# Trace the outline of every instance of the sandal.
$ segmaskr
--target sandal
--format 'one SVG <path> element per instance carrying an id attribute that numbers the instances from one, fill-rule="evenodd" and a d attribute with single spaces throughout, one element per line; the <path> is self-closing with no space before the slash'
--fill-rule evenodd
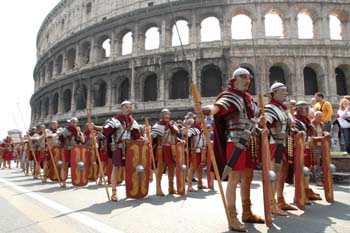
<path id="1" fill-rule="evenodd" d="M 118 201 L 116 190 L 117 189 L 112 189 L 112 192 L 111 201 L 116 202 Z"/>

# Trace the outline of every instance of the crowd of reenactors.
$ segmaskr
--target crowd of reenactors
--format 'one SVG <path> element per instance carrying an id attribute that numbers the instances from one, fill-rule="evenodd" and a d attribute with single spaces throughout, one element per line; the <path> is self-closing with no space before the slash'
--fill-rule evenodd
<path id="1" fill-rule="evenodd" d="M 322 200 L 321 195 L 314 192 L 310 186 L 310 176 L 322 180 L 325 191 L 325 197 L 328 202 L 333 202 L 332 165 L 330 161 L 330 137 L 321 119 L 323 113 L 317 112 L 311 119 L 309 115 L 309 103 L 302 101 L 297 102 L 288 100 L 288 91 L 286 85 L 276 82 L 265 95 L 269 101 L 264 105 L 261 97 L 259 107 L 248 91 L 251 83 L 251 76 L 248 70 L 240 67 L 234 71 L 227 89 L 220 93 L 212 105 L 204 106 L 199 102 L 194 105 L 194 113 L 188 113 L 182 122 L 172 120 L 171 113 L 168 109 L 161 110 L 159 120 L 151 126 L 147 119 L 142 123 L 135 120 L 132 115 L 132 103 L 124 101 L 121 105 L 119 114 L 109 119 L 102 126 L 90 122 L 85 125 L 84 129 L 80 129 L 78 118 L 72 117 L 64 128 L 60 128 L 57 122 L 53 121 L 48 129 L 42 126 L 32 128 L 15 144 L 8 136 L 0 146 L 2 167 L 10 166 L 10 161 L 17 155 L 17 161 L 22 161 L 21 156 L 25 157 L 23 167 L 26 177 L 30 174 L 36 179 L 58 181 L 62 188 L 66 188 L 69 175 L 73 186 L 85 186 L 90 181 L 95 181 L 100 185 L 110 186 L 112 192 L 111 201 L 118 201 L 117 188 L 120 183 L 125 182 L 126 197 L 139 199 L 147 197 L 149 184 L 155 176 L 156 196 L 165 196 L 161 180 L 167 174 L 169 194 L 186 195 L 186 181 L 188 193 L 198 191 L 192 184 L 197 174 L 197 189 L 214 189 L 214 164 L 217 168 L 222 179 L 228 181 L 226 193 L 227 211 L 230 229 L 245 232 L 246 228 L 237 217 L 236 198 L 236 188 L 240 185 L 243 222 L 264 223 L 271 226 L 271 213 L 281 216 L 287 216 L 287 211 L 302 210 L 314 200 Z M 251 208 L 250 190 L 254 170 L 262 166 L 265 218 L 254 214 Z M 206 135 L 200 118 L 201 114 L 215 118 L 207 128 L 213 131 L 211 135 Z M 284 183 L 295 184 L 294 200 L 285 200 Z M 211 158 L 206 138 L 210 136 L 215 158 L 215 165 Z M 31 160 L 35 165 L 30 168 Z M 288 204 L 293 201 L 296 205 Z"/>

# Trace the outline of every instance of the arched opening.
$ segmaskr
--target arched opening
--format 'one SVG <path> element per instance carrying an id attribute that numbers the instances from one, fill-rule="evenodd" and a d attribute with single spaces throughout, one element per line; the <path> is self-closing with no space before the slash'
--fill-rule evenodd
<path id="1" fill-rule="evenodd" d="M 44 100 L 43 111 L 44 117 L 47 117 L 49 114 L 49 105 L 50 107 L 49 99 L 47 96 Z"/>
<path id="2" fill-rule="evenodd" d="M 66 89 L 63 93 L 63 112 L 65 113 L 70 111 L 71 109 L 71 103 L 72 97 L 72 93 L 70 89 Z"/>
<path id="3" fill-rule="evenodd" d="M 121 83 L 119 93 L 118 103 L 121 103 L 125 100 L 129 100 L 129 79 L 126 79 Z"/>
<path id="4" fill-rule="evenodd" d="M 157 76 L 156 74 L 152 74 L 148 76 L 147 76 L 144 83 L 143 94 L 144 92 L 144 100 L 145 102 L 150 101 L 156 101 L 157 99 L 157 89 L 158 91 L 157 84 Z"/>
<path id="5" fill-rule="evenodd" d="M 278 82 L 288 85 L 287 84 L 286 79 L 286 75 L 284 71 L 281 67 L 277 66 L 272 66 L 269 70 L 270 74 L 269 75 L 269 81 L 270 87 L 273 83 Z"/>
<path id="6" fill-rule="evenodd" d="M 220 24 L 219 20 L 215 17 L 206 17 L 201 23 L 201 42 L 205 42 L 216 41 L 221 40 L 221 31 Z"/>
<path id="7" fill-rule="evenodd" d="M 246 15 L 242 14 L 238 14 L 240 15 L 237 15 L 232 18 L 231 27 L 231 33 L 232 39 L 251 39 L 252 37 L 252 22 L 251 18 Z"/>
<path id="8" fill-rule="evenodd" d="M 176 25 L 174 24 L 172 28 L 172 46 L 181 46 L 179 37 L 177 33 L 177 29 L 178 29 L 181 39 L 182 44 L 185 45 L 189 44 L 189 31 L 188 22 L 185 20 L 178 20 L 176 21 Z M 176 30 L 176 26 L 177 24 L 177 28 Z"/>
<path id="9" fill-rule="evenodd" d="M 342 28 L 340 19 L 336 16 L 334 15 L 330 15 L 329 18 L 330 36 L 331 39 L 334 40 L 342 40 Z"/>
<path id="10" fill-rule="evenodd" d="M 84 42 L 82 46 L 81 59 L 83 65 L 88 64 L 90 61 L 91 45 L 91 43 L 89 42 Z"/>
<path id="11" fill-rule="evenodd" d="M 89 17 L 90 17 L 92 9 L 92 4 L 90 1 L 88 4 L 87 2 L 86 9 L 86 16 Z"/>
<path id="12" fill-rule="evenodd" d="M 41 70 L 41 81 L 43 85 L 46 81 L 46 77 L 45 79 L 46 75 L 46 68 L 44 65 Z"/>
<path id="13" fill-rule="evenodd" d="M 270 37 L 283 38 L 284 36 L 284 32 L 283 23 L 282 19 L 278 13 L 274 11 L 271 11 L 271 12 L 265 15 L 265 33 L 266 37 Z"/>
<path id="14" fill-rule="evenodd" d="M 36 113 L 36 118 L 38 121 L 41 117 L 42 103 L 42 101 L 40 100 L 37 106 Z"/>
<path id="15" fill-rule="evenodd" d="M 312 39 L 314 36 L 313 27 L 313 23 L 312 19 L 308 14 L 304 13 L 299 13 L 298 16 L 298 35 L 299 39 Z"/>
<path id="16" fill-rule="evenodd" d="M 201 93 L 203 97 L 210 97 L 217 96 L 222 90 L 222 73 L 220 69 L 220 68 L 214 65 L 208 65 L 203 68 L 201 74 Z"/>
<path id="17" fill-rule="evenodd" d="M 100 107 L 105 106 L 106 102 L 106 82 L 102 81 L 95 83 L 94 88 L 95 86 L 94 104 L 95 107 Z"/>
<path id="18" fill-rule="evenodd" d="M 100 61 L 104 60 L 109 58 L 110 55 L 111 43 L 110 37 L 106 35 L 102 36 L 101 36 L 98 41 L 97 54 L 97 60 Z"/>
<path id="19" fill-rule="evenodd" d="M 150 27 L 145 33 L 145 50 L 149 50 L 158 49 L 160 45 L 160 37 L 159 28 L 157 27 Z"/>
<path id="20" fill-rule="evenodd" d="M 335 70 L 336 77 L 336 81 L 337 95 L 342 95 L 340 96 L 347 95 L 348 91 L 347 90 L 347 85 L 346 78 L 345 74 L 343 70 L 337 67 Z"/>
<path id="21" fill-rule="evenodd" d="M 170 93 L 169 99 L 187 99 L 189 96 L 189 81 L 188 72 L 184 70 L 180 70 L 173 74 L 173 75 L 170 81 L 170 86 L 171 86 L 169 95 Z"/>
<path id="22" fill-rule="evenodd" d="M 67 66 L 68 70 L 71 70 L 75 68 L 76 64 L 75 65 L 76 59 L 76 50 L 73 48 L 69 50 L 67 54 Z"/>
<path id="23" fill-rule="evenodd" d="M 59 55 L 56 60 L 55 62 L 56 74 L 58 75 L 62 73 L 63 61 L 63 56 L 61 55 Z"/>
<path id="24" fill-rule="evenodd" d="M 317 74 L 316 74 L 315 70 L 310 67 L 305 67 L 303 71 L 304 81 L 304 87 L 305 95 L 314 95 L 318 90 Z"/>
<path id="25" fill-rule="evenodd" d="M 133 44 L 133 37 L 132 32 L 128 32 L 123 36 L 122 41 L 122 55 L 125 55 L 132 54 Z"/>
<path id="26" fill-rule="evenodd" d="M 55 93 L 52 100 L 52 114 L 54 115 L 58 113 L 59 97 L 58 93 Z"/>
<path id="27" fill-rule="evenodd" d="M 76 99 L 75 97 L 76 105 L 76 109 L 78 110 L 82 110 L 86 108 L 87 92 L 87 87 L 85 85 L 81 85 L 80 87 L 79 85 L 76 91 Z"/>
<path id="28" fill-rule="evenodd" d="M 47 68 L 47 75 L 49 80 L 52 78 L 53 74 L 53 64 L 54 66 L 53 61 L 50 61 Z"/>

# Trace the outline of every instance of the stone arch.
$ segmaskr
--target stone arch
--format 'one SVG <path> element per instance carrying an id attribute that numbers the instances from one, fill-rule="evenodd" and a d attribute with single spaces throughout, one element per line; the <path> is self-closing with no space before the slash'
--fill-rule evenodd
<path id="1" fill-rule="evenodd" d="M 104 60 L 109 58 L 111 49 L 111 38 L 109 35 L 105 34 L 101 36 L 100 36 L 98 40 L 97 41 L 97 46 L 96 50 L 97 60 L 100 61 Z"/>
<path id="2" fill-rule="evenodd" d="M 84 65 L 88 64 L 90 61 L 91 47 L 91 43 L 90 41 L 86 41 L 81 44 L 81 63 Z"/>
<path id="3" fill-rule="evenodd" d="M 71 109 L 72 93 L 71 89 L 66 89 L 63 93 L 63 112 L 65 113 L 70 111 Z"/>
<path id="4" fill-rule="evenodd" d="M 87 88 L 85 84 L 81 84 L 83 85 L 79 85 L 76 90 L 75 95 L 76 110 L 82 110 L 86 108 L 87 104 Z"/>
<path id="5" fill-rule="evenodd" d="M 51 80 L 53 76 L 53 71 L 54 65 L 53 61 L 50 61 L 47 68 L 47 74 L 48 80 Z"/>
<path id="6" fill-rule="evenodd" d="M 233 16 L 231 22 L 231 38 L 234 39 L 251 39 L 252 37 L 252 20 L 248 15 L 244 14 L 240 14 Z M 238 27 L 241 30 L 237 30 Z"/>
<path id="7" fill-rule="evenodd" d="M 60 56 L 59 54 L 55 61 L 55 66 L 57 76 L 58 75 L 62 73 L 63 63 L 63 57 L 61 53 Z"/>
<path id="8" fill-rule="evenodd" d="M 144 34 L 145 39 L 144 42 L 144 46 L 145 50 L 148 50 L 159 49 L 160 45 L 160 28 L 156 25 L 152 25 L 154 24 L 150 25 L 149 25 Z"/>
<path id="9" fill-rule="evenodd" d="M 76 66 L 76 49 L 72 48 L 68 50 L 67 55 L 67 69 L 70 70 L 74 69 Z"/>
<path id="10" fill-rule="evenodd" d="M 265 36 L 267 37 L 284 38 L 286 34 L 285 31 L 286 31 L 285 28 L 283 17 L 283 15 L 281 11 L 277 9 L 271 9 L 265 14 L 264 18 L 265 32 Z"/>
<path id="11" fill-rule="evenodd" d="M 104 80 L 100 80 L 94 83 L 94 107 L 100 107 L 105 106 L 106 102 L 106 98 L 107 86 L 106 82 Z"/>
<path id="12" fill-rule="evenodd" d="M 288 88 L 288 90 L 291 90 L 290 75 L 291 73 L 289 68 L 286 64 L 282 63 L 276 63 L 272 65 L 269 70 L 269 83 L 270 87 L 275 81 L 280 82 L 286 84 Z"/>
<path id="13" fill-rule="evenodd" d="M 210 97 L 217 96 L 222 90 L 222 86 L 223 82 L 222 73 L 221 69 L 218 66 L 211 64 L 204 66 L 201 71 L 201 95 L 204 97 Z"/>
<path id="14" fill-rule="evenodd" d="M 338 8 L 339 9 L 331 9 L 329 12 L 329 22 L 330 38 L 333 40 L 341 40 L 348 39 L 348 35 L 347 35 L 349 30 L 348 28 L 348 24 L 350 16 L 350 13 Z M 333 21 L 334 21 L 335 25 L 332 25 Z"/>
<path id="15" fill-rule="evenodd" d="M 35 116 L 36 120 L 39 120 L 41 117 L 42 104 L 42 100 L 40 99 L 37 103 L 36 108 L 36 112 Z"/>
<path id="16" fill-rule="evenodd" d="M 217 41 L 221 40 L 221 29 L 220 22 L 218 18 L 214 16 L 208 16 L 201 21 L 200 26 L 200 34 L 201 42 L 206 42 Z"/>
<path id="17" fill-rule="evenodd" d="M 124 31 L 121 37 L 121 53 L 124 57 L 124 55 L 132 54 L 133 50 L 133 34 L 131 30 L 126 30 L 128 31 Z"/>
<path id="18" fill-rule="evenodd" d="M 315 24 L 312 15 L 309 10 L 305 9 L 303 10 L 301 10 L 297 15 L 298 33 L 298 38 L 301 39 L 313 39 L 314 37 Z"/>
<path id="19" fill-rule="evenodd" d="M 185 19 L 177 19 L 176 22 L 175 26 L 175 22 L 172 27 L 172 47 L 181 45 L 179 37 L 177 33 L 177 30 L 178 29 L 181 39 L 182 44 L 185 45 L 189 44 L 189 32 L 188 21 Z M 176 29 L 176 25 L 177 27 Z"/>
<path id="20" fill-rule="evenodd" d="M 303 71 L 304 79 L 304 87 L 305 95 L 313 95 L 317 92 L 321 92 L 325 93 L 324 82 L 324 74 L 323 70 L 319 64 L 312 63 L 305 66 Z"/>
<path id="21" fill-rule="evenodd" d="M 151 101 L 156 101 L 158 97 L 158 79 L 157 74 L 152 72 L 145 75 L 143 86 L 143 100 L 144 102 Z"/>
<path id="22" fill-rule="evenodd" d="M 121 83 L 119 88 L 118 103 L 122 103 L 125 100 L 129 100 L 130 98 L 130 82 L 128 78 L 124 78 L 124 79 Z"/>
<path id="23" fill-rule="evenodd" d="M 336 85 L 336 89 L 337 95 L 349 95 L 350 93 L 350 65 L 347 65 L 344 64 L 337 66 L 335 70 Z"/>
<path id="24" fill-rule="evenodd" d="M 49 110 L 50 102 L 49 97 L 45 97 L 43 103 L 43 116 L 46 117 L 49 115 Z"/>
<path id="25" fill-rule="evenodd" d="M 169 81 L 169 99 L 185 99 L 189 98 L 189 77 L 188 73 L 185 69 L 179 68 L 173 72 L 171 77 Z"/>
<path id="26" fill-rule="evenodd" d="M 58 113 L 59 99 L 59 95 L 60 94 L 56 93 L 53 95 L 52 102 L 52 114 L 54 115 Z"/>

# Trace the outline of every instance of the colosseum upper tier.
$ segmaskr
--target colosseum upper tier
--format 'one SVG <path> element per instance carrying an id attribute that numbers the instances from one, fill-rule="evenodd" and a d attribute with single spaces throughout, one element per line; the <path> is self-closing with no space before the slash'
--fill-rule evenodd
<path id="1" fill-rule="evenodd" d="M 205 103 L 213 102 L 216 96 L 226 85 L 234 69 L 240 66 L 248 69 L 254 76 L 250 91 L 254 94 L 267 91 L 271 83 L 278 81 L 286 83 L 291 98 L 298 100 L 309 100 L 316 91 L 323 92 L 328 100 L 337 103 L 341 95 L 350 94 L 350 62 L 349 53 L 350 31 L 350 5 L 348 0 L 193 0 L 164 0 L 62 0 L 47 16 L 42 24 L 37 36 L 37 61 L 34 72 L 35 91 L 30 102 L 32 109 L 31 121 L 32 125 L 47 123 L 53 120 L 63 121 L 74 116 L 86 121 L 86 109 L 90 109 L 94 120 L 99 123 L 119 111 L 119 105 L 124 100 L 130 100 L 133 104 L 134 116 L 138 119 L 148 116 L 152 119 L 158 118 L 161 108 L 168 108 L 172 110 L 175 118 L 182 118 L 184 113 L 192 109 L 191 90 L 190 86 L 192 82 L 197 84 Z M 175 22 L 183 27 L 178 31 L 184 45 L 185 57 L 179 45 Z M 303 16 L 306 20 L 300 21 Z"/>

